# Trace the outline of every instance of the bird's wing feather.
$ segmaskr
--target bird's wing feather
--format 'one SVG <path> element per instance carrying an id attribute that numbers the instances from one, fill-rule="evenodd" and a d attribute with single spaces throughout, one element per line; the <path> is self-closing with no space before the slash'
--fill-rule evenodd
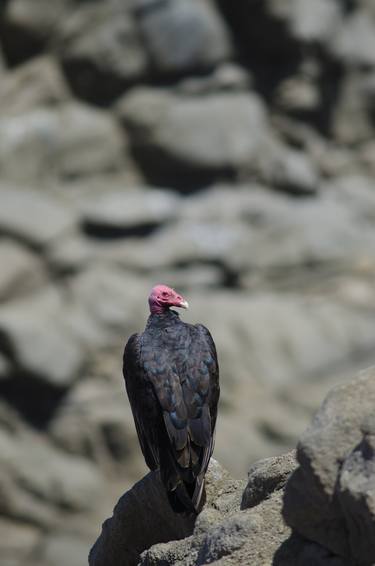
<path id="1" fill-rule="evenodd" d="M 215 436 L 215 430 L 217 414 L 217 407 L 220 393 L 219 380 L 219 369 L 216 348 L 209 330 L 203 324 L 198 324 L 194 326 L 199 331 L 199 340 L 195 343 L 199 344 L 199 350 L 194 356 L 196 369 L 194 373 L 195 377 L 194 381 L 196 390 L 204 400 L 200 419 L 190 421 L 190 428 L 194 442 L 198 444 L 202 447 L 202 451 L 197 483 L 193 496 L 193 505 L 198 506 L 201 495 L 203 486 L 203 479 L 214 448 Z"/>
<path id="2" fill-rule="evenodd" d="M 152 385 L 148 377 L 141 364 L 140 357 L 140 336 L 134 333 L 129 339 L 125 347 L 123 359 L 123 372 L 128 396 L 132 411 L 141 448 L 143 454 L 147 465 L 152 471 L 158 467 L 157 441 L 155 437 L 160 419 L 159 413 L 157 410 L 158 405 Z"/>

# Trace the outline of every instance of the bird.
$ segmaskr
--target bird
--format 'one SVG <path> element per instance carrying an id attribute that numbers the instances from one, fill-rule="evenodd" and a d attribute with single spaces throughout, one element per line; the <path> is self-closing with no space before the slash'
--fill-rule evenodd
<path id="1" fill-rule="evenodd" d="M 123 375 L 141 449 L 146 463 L 150 470 L 158 470 L 170 504 L 174 512 L 188 516 L 199 513 L 204 503 L 204 479 L 214 447 L 217 410 L 220 393 L 219 378 L 219 368 L 215 343 L 208 329 L 202 324 L 189 324 L 182 321 L 178 313 L 170 307 L 188 309 L 188 302 L 173 289 L 163 284 L 159 284 L 153 287 L 148 298 L 150 313 L 144 332 L 133 334 L 126 343 L 123 359 Z"/>

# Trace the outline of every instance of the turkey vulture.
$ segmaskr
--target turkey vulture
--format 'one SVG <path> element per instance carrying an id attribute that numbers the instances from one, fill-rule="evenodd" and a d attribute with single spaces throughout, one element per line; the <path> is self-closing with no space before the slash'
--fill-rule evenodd
<path id="1" fill-rule="evenodd" d="M 123 362 L 123 374 L 140 444 L 147 466 L 152 470 L 159 469 L 162 482 L 165 487 L 171 507 L 178 513 L 198 513 L 201 507 L 205 475 L 214 445 L 214 436 L 219 395 L 219 372 L 215 344 L 208 329 L 200 324 L 192 325 L 183 322 L 171 307 L 189 308 L 186 300 L 172 289 L 164 285 L 158 285 L 153 288 L 149 297 L 150 314 L 143 334 L 132 334 L 125 347 Z"/>

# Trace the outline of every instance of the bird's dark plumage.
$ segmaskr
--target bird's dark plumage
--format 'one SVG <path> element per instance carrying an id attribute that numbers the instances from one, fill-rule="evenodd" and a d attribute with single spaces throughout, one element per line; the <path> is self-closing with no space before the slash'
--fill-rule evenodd
<path id="1" fill-rule="evenodd" d="M 150 315 L 144 333 L 130 336 L 124 351 L 123 370 L 128 394 L 142 451 L 147 465 L 151 470 L 160 469 L 161 478 L 167 492 L 170 503 L 176 512 L 198 512 L 201 501 L 205 474 L 213 449 L 219 390 L 219 371 L 215 346 L 209 331 L 202 324 L 193 325 L 182 322 L 177 313 L 168 309 L 163 313 Z"/>

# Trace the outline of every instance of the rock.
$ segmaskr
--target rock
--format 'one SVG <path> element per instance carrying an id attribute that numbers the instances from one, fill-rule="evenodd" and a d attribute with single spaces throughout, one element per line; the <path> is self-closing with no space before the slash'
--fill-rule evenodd
<path id="1" fill-rule="evenodd" d="M 110 116 L 103 112 L 78 103 L 66 103 L 55 109 L 42 107 L 16 116 L 8 116 L 0 118 L 0 134 L 3 140 L 0 150 L 0 167 L 3 177 L 19 182 L 26 182 L 35 184 L 57 178 L 65 180 L 103 172 L 116 171 L 123 161 L 124 143 L 123 137 L 116 123 Z"/>
<path id="2" fill-rule="evenodd" d="M 375 369 L 371 368 L 347 384 L 336 388 L 328 396 L 309 427 L 302 437 L 298 446 L 297 457 L 300 466 L 291 477 L 286 487 L 283 514 L 288 524 L 305 537 L 318 543 L 344 558 L 350 558 L 355 563 L 372 564 L 375 557 L 375 548 L 372 543 L 375 539 L 375 509 L 372 495 L 373 489 L 373 408 L 375 400 Z"/>
<path id="3" fill-rule="evenodd" d="M 323 375 L 329 377 L 334 369 L 355 360 L 355 354 L 372 347 L 375 337 L 371 321 L 373 315 L 369 313 L 367 320 L 363 317 L 362 309 L 357 310 L 348 305 L 337 302 L 308 299 L 295 295 L 281 298 L 276 294 L 254 293 L 250 298 L 238 292 L 234 298 L 230 292 L 214 292 L 190 294 L 189 298 L 192 309 L 184 315 L 184 321 L 193 322 L 197 312 L 202 323 L 215 330 L 215 340 L 219 351 L 224 353 L 221 363 L 222 373 L 233 378 L 223 383 L 223 389 L 229 386 L 232 392 L 231 399 L 238 396 L 235 384 L 239 387 L 242 382 L 248 385 L 251 378 L 261 382 L 285 387 L 290 382 L 304 380 L 308 381 Z M 250 402 L 251 392 L 245 388 L 242 394 Z M 234 334 L 231 328 L 237 328 Z"/>
<path id="4" fill-rule="evenodd" d="M 114 267 L 108 268 L 105 264 L 94 266 L 82 272 L 72 282 L 72 291 L 74 303 L 81 306 L 89 315 L 93 324 L 99 325 L 102 330 L 104 343 L 108 343 L 121 330 L 122 335 L 143 328 L 143 322 L 147 315 L 146 303 L 145 299 L 149 290 L 149 285 L 144 279 L 119 268 Z"/>
<path id="5" fill-rule="evenodd" d="M 318 110 L 321 101 L 320 98 L 320 92 L 317 86 L 311 78 L 298 75 L 294 77 L 289 77 L 280 84 L 275 95 L 275 104 L 285 112 L 293 114 L 310 113 Z"/>
<path id="6" fill-rule="evenodd" d="M 74 11 L 61 24 L 56 41 L 56 50 L 62 62 L 72 88 L 78 96 L 96 104 L 107 105 L 122 93 L 124 88 L 144 78 L 147 74 L 148 58 L 144 49 L 132 9 L 133 1 L 117 2 L 113 0 L 102 6 L 100 2 L 83 4 Z"/>
<path id="7" fill-rule="evenodd" d="M 21 564 L 29 560 L 31 556 L 35 551 L 41 536 L 40 530 L 26 523 L 16 523 L 7 519 L 1 518 L 0 521 L 0 550 L 4 566 L 10 566 L 14 564 Z"/>
<path id="8" fill-rule="evenodd" d="M 291 33 L 303 43 L 316 43 L 325 45 L 336 31 L 342 19 L 342 9 L 339 2 L 328 0 L 322 0 L 312 3 L 307 0 L 299 0 L 296 2 L 289 2 L 291 8 L 288 14 L 289 24 Z"/>
<path id="9" fill-rule="evenodd" d="M 42 56 L 33 59 L 23 65 L 8 73 L 2 79 L 0 86 L 0 107 L 7 116 L 21 114 L 35 108 L 46 106 L 51 107 L 68 100 L 70 94 L 62 74 L 54 58 L 47 56 Z"/>
<path id="10" fill-rule="evenodd" d="M 46 527 L 56 526 L 60 510 L 64 509 L 67 517 L 72 516 L 76 513 L 90 510 L 95 504 L 94 495 L 100 498 L 101 488 L 101 476 L 91 463 L 81 458 L 63 453 L 55 448 L 39 435 L 26 430 L 15 433 L 7 433 L 2 429 L 0 433 L 1 455 L 0 493 L 2 513 L 11 518 Z"/>
<path id="11" fill-rule="evenodd" d="M 371 12 L 371 8 L 366 10 L 366 9 L 357 8 L 343 21 L 341 26 L 332 37 L 331 48 L 333 54 L 348 66 L 361 66 L 374 67 L 375 63 L 375 14 Z"/>
<path id="12" fill-rule="evenodd" d="M 193 526 L 193 520 L 175 514 L 171 509 L 157 472 L 151 472 L 139 482 L 129 491 L 122 496 L 114 509 L 112 518 L 108 519 L 103 523 L 101 534 L 90 552 L 89 561 L 90 566 L 118 566 L 122 565 L 130 566 L 138 564 L 141 552 L 155 543 L 183 538 L 191 534 Z"/>
<path id="13" fill-rule="evenodd" d="M 145 272 L 165 270 L 164 269 L 197 262 L 208 264 L 214 262 L 221 264 L 225 263 L 227 257 L 242 242 L 247 240 L 249 232 L 247 226 L 242 223 L 205 221 L 188 221 L 170 224 L 157 231 L 153 238 L 145 242 L 141 239 L 133 241 L 131 246 L 123 246 L 113 250 L 112 256 L 119 264 L 128 269 L 132 268 Z"/>
<path id="14" fill-rule="evenodd" d="M 291 474 L 295 469 L 297 465 L 294 451 L 278 457 L 270 458 L 259 461 L 250 469 L 248 476 L 248 483 L 242 495 L 241 509 L 245 509 L 253 507 L 257 505 L 277 490 L 282 490 Z"/>
<path id="15" fill-rule="evenodd" d="M 339 144 L 352 146 L 365 141 L 373 139 L 374 133 L 374 129 L 371 119 L 371 111 L 370 104 L 365 92 L 366 86 L 366 74 L 358 70 L 352 70 L 347 72 L 342 82 L 337 102 L 333 111 L 332 122 L 332 133 Z"/>
<path id="16" fill-rule="evenodd" d="M 36 289 L 45 282 L 46 276 L 44 267 L 37 256 L 28 251 L 26 248 L 9 239 L 4 238 L 0 240 L 0 264 L 2 267 L 0 274 L 0 302 L 14 298 Z"/>
<path id="17" fill-rule="evenodd" d="M 177 540 L 172 545 L 179 545 L 178 539 L 182 539 L 183 551 L 190 545 L 195 522 L 193 518 L 175 514 L 171 509 L 157 472 L 151 472 L 140 481 L 130 490 L 121 497 L 114 510 L 113 516 L 105 521 L 102 528 L 102 533 L 91 550 L 89 558 L 89 566 L 117 566 L 138 564 L 141 552 L 156 543 L 167 542 L 171 540 Z M 215 505 L 224 514 L 229 513 L 239 506 L 239 501 L 242 483 L 234 480 L 228 474 L 215 460 L 211 459 L 206 478 L 206 487 L 207 507 L 200 515 L 195 526 L 196 531 L 203 533 L 212 520 L 217 521 L 222 515 L 215 509 Z M 156 548 L 163 547 L 167 549 L 170 545 L 158 545 Z"/>
<path id="18" fill-rule="evenodd" d="M 56 444 L 69 453 L 88 458 L 96 463 L 104 471 L 108 471 L 108 467 L 112 466 L 115 471 L 120 465 L 126 474 L 126 479 L 130 481 L 135 479 L 144 473 L 145 467 L 139 445 L 130 408 L 127 403 L 124 385 L 118 375 L 115 384 L 102 378 L 91 377 L 76 385 L 67 395 L 54 416 L 49 426 L 49 433 Z"/>
<path id="19" fill-rule="evenodd" d="M 224 24 L 215 8 L 214 3 L 209 0 L 200 1 L 192 0 L 141 0 L 138 4 L 138 20 L 143 41 L 149 56 L 153 72 L 162 74 L 175 73 L 180 74 L 204 70 L 211 67 L 230 56 L 231 51 L 229 36 Z"/>
<path id="20" fill-rule="evenodd" d="M 178 210 L 179 199 L 170 192 L 158 190 L 123 192 L 110 192 L 90 200 L 85 199 L 80 206 L 82 222 L 86 230 L 91 234 L 99 236 L 112 235 L 123 236 L 147 233 L 159 226 L 173 219 Z"/>
<path id="21" fill-rule="evenodd" d="M 327 50 L 327 43 L 341 23 L 342 9 L 339 3 L 329 0 L 322 0 L 312 3 L 305 0 L 260 3 L 256 5 L 241 0 L 234 5 L 228 0 L 220 0 L 219 4 L 234 29 L 235 35 L 243 54 L 256 66 L 262 63 L 267 66 L 266 72 L 270 74 L 273 66 L 269 61 L 273 61 L 290 70 L 290 63 L 296 64 L 300 59 L 304 48 L 317 44 Z M 267 41 L 263 41 L 266 36 Z"/>
<path id="22" fill-rule="evenodd" d="M 225 62 L 216 67 L 210 74 L 206 74 L 202 76 L 188 77 L 182 80 L 176 86 L 175 91 L 185 95 L 200 95 L 213 94 L 222 91 L 235 91 L 233 92 L 248 91 L 252 85 L 252 78 L 250 72 L 246 69 L 232 62 Z"/>
<path id="23" fill-rule="evenodd" d="M 0 307 L 0 344 L 10 355 L 19 372 L 25 372 L 30 375 L 29 379 L 35 378 L 37 384 L 40 379 L 51 388 L 67 388 L 76 378 L 79 370 L 83 363 L 85 354 L 75 338 L 64 325 L 60 300 L 53 290 L 47 289 L 29 299 L 20 300 L 16 305 L 11 304 Z M 28 401 L 31 405 L 32 401 L 29 397 Z"/>
<path id="24" fill-rule="evenodd" d="M 241 511 L 233 509 L 228 512 L 215 513 L 213 508 L 206 507 L 198 518 L 193 535 L 181 541 L 155 545 L 142 554 L 140 564 L 144 566 L 199 566 L 210 563 L 219 565 L 234 564 L 271 564 L 278 547 L 288 538 L 289 530 L 283 524 L 279 514 L 281 502 L 280 494 L 275 493 L 271 497 L 254 508 Z M 203 518 L 206 528 L 200 530 L 200 523 Z M 263 536 L 267 539 L 266 545 Z"/>
<path id="25" fill-rule="evenodd" d="M 69 9 L 73 6 L 72 0 L 54 0 L 53 4 L 47 0 L 37 0 L 33 3 L 32 8 L 27 0 L 14 0 L 6 3 L 2 20 L 2 42 L 7 59 L 13 65 L 19 64 L 40 53 L 50 38 L 56 33 L 59 23 L 67 17 Z"/>
<path id="26" fill-rule="evenodd" d="M 224 93 L 206 96 L 200 100 L 195 97 L 178 97 L 159 90 L 142 88 L 133 90 L 118 103 L 118 113 L 130 133 L 132 145 L 141 166 L 154 182 L 179 187 L 222 176 L 234 175 L 240 167 L 253 161 L 267 132 L 267 125 L 264 108 L 259 98 L 254 93 Z"/>
<path id="27" fill-rule="evenodd" d="M 364 217 L 360 218 L 350 204 L 349 196 L 338 201 L 337 196 L 339 191 L 334 193 L 326 191 L 321 199 L 305 200 L 279 199 L 258 193 L 253 195 L 253 207 L 251 212 L 245 212 L 253 228 L 251 239 L 243 241 L 227 261 L 235 271 L 245 270 L 247 266 L 251 266 L 253 277 L 273 266 L 278 271 L 277 279 L 280 284 L 282 274 L 279 269 L 282 265 L 284 274 L 288 273 L 288 267 L 304 266 L 304 271 L 309 263 L 322 266 L 338 266 L 344 262 L 354 267 L 361 258 L 367 258 L 371 263 L 374 235 Z M 355 200 L 356 185 L 352 184 L 349 190 Z M 351 176 L 348 183 L 355 182 L 355 177 Z M 359 226 L 363 228 L 359 239 Z M 274 280 L 273 287 L 278 284 Z M 315 230 L 319 224 L 319 231 Z M 278 245 L 274 245 L 277 239 Z"/>
<path id="28" fill-rule="evenodd" d="M 33 247 L 39 248 L 45 246 L 54 239 L 71 229 L 75 221 L 74 212 L 59 199 L 35 190 L 0 184 L 0 232 L 18 239 Z"/>
<path id="29" fill-rule="evenodd" d="M 319 178 L 317 170 L 314 164 L 304 152 L 287 148 L 271 141 L 269 145 L 269 151 L 262 152 L 259 159 L 259 165 L 260 175 L 263 181 L 270 186 L 292 194 L 308 195 L 313 194 L 318 190 Z"/>
<path id="30" fill-rule="evenodd" d="M 67 533 L 58 533 L 48 536 L 42 548 L 40 559 L 47 566 L 65 566 L 68 564 L 72 565 L 87 564 L 87 550 L 90 543 L 87 536 L 83 536 L 76 533 Z"/>
<path id="31" fill-rule="evenodd" d="M 364 562 L 372 563 L 375 556 L 375 546 L 372 542 L 375 528 L 375 503 L 373 495 L 375 491 L 375 422 L 372 414 L 362 426 L 363 440 L 346 459 L 343 465 L 340 477 L 340 491 L 339 500 L 344 510 L 350 533 L 350 545 L 357 557 Z"/>

